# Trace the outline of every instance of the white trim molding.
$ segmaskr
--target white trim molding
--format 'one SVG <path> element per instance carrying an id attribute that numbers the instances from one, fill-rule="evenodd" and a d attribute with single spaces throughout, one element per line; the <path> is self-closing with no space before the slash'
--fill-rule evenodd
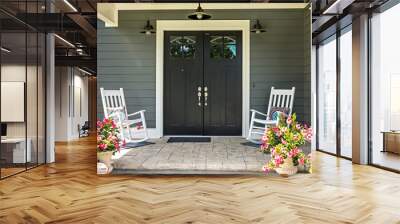
<path id="1" fill-rule="evenodd" d="M 229 30 L 242 31 L 242 41 L 243 51 L 242 60 L 242 136 L 245 137 L 248 130 L 249 122 L 250 100 L 250 20 L 200 20 L 196 21 L 182 20 L 157 20 L 156 45 L 156 131 L 157 135 L 151 135 L 154 137 L 163 137 L 163 93 L 164 83 L 163 79 L 164 75 L 164 31 L 218 31 Z"/>
<path id="2" fill-rule="evenodd" d="M 106 27 L 118 27 L 118 17 L 119 11 L 126 10 L 136 11 L 145 10 L 195 10 L 198 3 L 97 3 L 97 17 L 104 22 Z M 206 10 L 224 9 L 225 10 L 235 10 L 252 9 L 250 10 L 269 9 L 273 10 L 276 9 L 303 9 L 308 7 L 308 3 L 202 3 L 202 8 Z"/>

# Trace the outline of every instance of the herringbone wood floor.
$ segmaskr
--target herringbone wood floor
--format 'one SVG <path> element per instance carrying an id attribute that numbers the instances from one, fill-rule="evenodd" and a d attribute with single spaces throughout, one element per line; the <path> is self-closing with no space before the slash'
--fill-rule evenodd
<path id="1" fill-rule="evenodd" d="M 77 142 L 57 145 L 57 163 L 41 167 L 13 177 L 0 181 L 0 223 L 175 223 L 375 223 L 400 223 L 400 175 L 366 166 L 353 165 L 348 161 L 320 153 L 315 153 L 314 174 L 301 174 L 288 178 L 282 178 L 275 175 L 261 176 L 115 176 L 100 177 L 96 175 L 96 156 L 93 138 Z"/>

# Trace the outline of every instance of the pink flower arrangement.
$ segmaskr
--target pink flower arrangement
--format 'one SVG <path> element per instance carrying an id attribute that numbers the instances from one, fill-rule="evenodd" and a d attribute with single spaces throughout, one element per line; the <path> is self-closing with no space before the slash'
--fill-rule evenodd
<path id="1" fill-rule="evenodd" d="M 262 168 L 265 172 L 278 168 L 283 164 L 285 159 L 291 158 L 295 166 L 299 165 L 304 166 L 308 168 L 309 172 L 311 172 L 311 161 L 310 156 L 306 156 L 305 154 L 299 147 L 311 141 L 313 130 L 305 125 L 304 126 L 296 122 L 296 114 L 294 114 L 286 119 L 280 119 L 278 126 L 267 128 L 266 132 L 262 138 L 261 150 L 265 153 L 271 153 L 271 158 L 269 162 Z"/>
<path id="2" fill-rule="evenodd" d="M 119 132 L 119 131 L 115 122 L 111 119 L 104 118 L 103 121 L 98 120 L 97 123 L 97 152 L 103 152 L 110 151 L 114 153 L 119 151 L 121 147 L 120 140 L 118 136 Z M 126 143 L 122 142 L 122 146 Z"/>

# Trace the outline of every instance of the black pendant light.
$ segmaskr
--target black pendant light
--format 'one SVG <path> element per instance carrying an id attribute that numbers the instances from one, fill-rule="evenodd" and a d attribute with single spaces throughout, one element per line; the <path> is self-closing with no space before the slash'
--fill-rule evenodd
<path id="1" fill-rule="evenodd" d="M 194 20 L 206 20 L 211 18 L 211 15 L 210 15 L 206 13 L 205 13 L 200 4 L 200 1 L 198 5 L 198 6 L 195 12 L 189 15 L 188 18 Z"/>
<path id="2" fill-rule="evenodd" d="M 143 27 L 143 31 L 140 32 L 140 33 L 148 35 L 154 34 L 155 32 L 154 27 L 150 24 L 150 20 L 147 20 L 147 22 L 144 28 Z"/>
<path id="3" fill-rule="evenodd" d="M 262 27 L 262 26 L 259 21 L 258 19 L 255 25 L 254 23 L 253 29 L 250 31 L 257 34 L 262 33 L 267 31 Z"/>

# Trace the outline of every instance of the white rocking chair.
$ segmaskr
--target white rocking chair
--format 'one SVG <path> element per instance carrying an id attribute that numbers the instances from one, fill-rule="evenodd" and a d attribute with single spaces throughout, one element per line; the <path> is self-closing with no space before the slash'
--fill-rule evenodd
<path id="1" fill-rule="evenodd" d="M 273 111 L 270 109 L 277 108 L 286 108 L 288 113 L 287 115 L 291 115 L 293 107 L 294 96 L 295 92 L 295 87 L 292 87 L 292 89 L 276 89 L 272 86 L 269 101 L 268 109 L 266 114 L 253 109 L 251 109 L 251 114 L 252 112 L 251 118 L 248 136 L 247 140 L 256 144 L 261 144 L 261 139 L 264 134 L 266 129 L 270 126 L 277 126 L 279 122 L 279 116 L 275 117 L 278 119 L 272 119 Z M 257 118 L 256 115 L 258 115 L 263 118 Z"/>
<path id="2" fill-rule="evenodd" d="M 113 118 L 120 130 L 120 134 L 121 140 L 125 140 L 126 143 L 139 143 L 148 140 L 148 136 L 146 123 L 144 114 L 145 110 L 138 111 L 128 115 L 125 100 L 123 88 L 121 88 L 118 90 L 104 90 L 104 88 L 100 88 L 105 118 Z M 128 119 L 131 117 L 136 117 L 136 119 Z"/>

